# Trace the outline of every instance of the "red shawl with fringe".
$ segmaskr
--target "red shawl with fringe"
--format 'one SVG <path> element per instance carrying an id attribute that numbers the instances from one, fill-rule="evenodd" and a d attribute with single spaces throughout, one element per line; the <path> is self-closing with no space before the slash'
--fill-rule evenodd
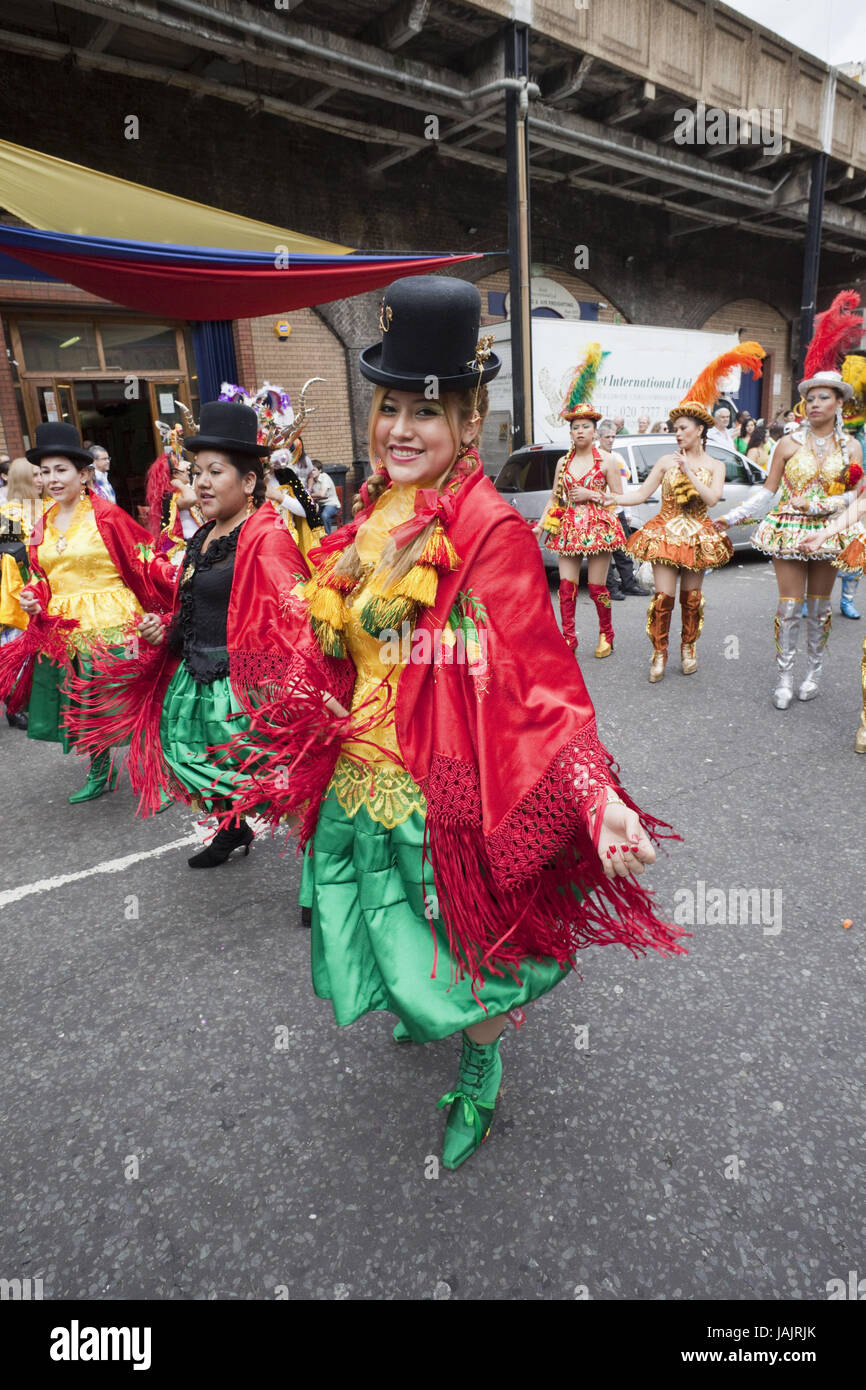
<path id="1" fill-rule="evenodd" d="M 237 545 L 227 619 L 230 685 L 244 709 L 250 712 L 275 691 L 289 675 L 309 670 L 314 642 L 303 612 L 290 604 L 291 591 L 310 572 L 281 516 L 267 503 L 255 511 L 243 525 Z M 162 753 L 159 726 L 166 689 L 181 659 L 164 642 L 154 647 L 142 641 L 132 644 L 128 656 L 121 658 L 104 647 L 93 654 L 93 676 L 89 681 L 73 680 L 72 689 L 84 705 L 69 715 L 69 728 L 80 749 L 93 753 L 129 740 L 127 764 L 133 789 L 139 794 L 139 813 L 152 815 L 159 809 L 161 791 L 188 802 L 188 792 L 173 780 Z M 173 585 L 166 625 L 178 607 L 178 592 L 182 571 L 172 568 Z M 330 688 L 327 661 L 322 658 L 311 663 L 320 673 L 319 689 Z M 346 695 L 345 678 L 335 686 Z M 306 660 L 298 651 L 305 645 L 309 648 Z"/>
<path id="2" fill-rule="evenodd" d="M 31 620 L 20 638 L 9 644 L 0 652 L 0 699 L 6 699 L 8 712 L 13 713 L 25 706 L 31 694 L 33 669 L 37 656 L 46 656 L 72 675 L 73 668 L 66 639 L 78 625 L 75 621 L 47 615 L 47 609 L 51 596 L 50 582 L 39 562 L 39 547 L 44 540 L 46 513 L 42 514 L 28 539 L 29 566 L 33 577 L 25 587 L 40 601 L 42 611 Z M 131 590 L 145 611 L 164 612 L 172 606 L 176 575 L 173 566 L 162 557 L 155 557 L 151 535 L 118 506 L 92 493 L 90 501 L 99 534 L 124 585 Z"/>
<path id="3" fill-rule="evenodd" d="M 638 811 L 644 829 L 656 841 L 670 827 L 639 809 L 619 784 L 612 759 L 598 738 L 593 707 L 578 666 L 556 625 L 538 545 L 527 524 L 478 470 L 460 487 L 447 531 L 461 561 L 457 571 L 440 576 L 435 604 L 424 613 L 411 635 L 413 658 L 401 671 L 396 700 L 396 731 L 405 765 L 426 796 L 428 844 L 438 908 L 446 925 L 454 970 L 478 980 L 481 969 L 516 972 L 525 956 L 546 955 L 568 964 L 577 950 L 591 944 L 622 943 L 637 956 L 650 948 L 666 954 L 680 953 L 682 931 L 658 919 L 650 896 L 633 877 L 606 879 L 596 851 L 601 822 L 594 817 L 612 784 L 627 805 Z M 254 718 L 251 734 L 271 755 L 271 770 L 248 789 L 249 805 L 264 795 L 271 803 L 271 818 L 300 813 L 299 836 L 303 844 L 312 834 L 330 760 L 320 759 L 315 771 L 305 763 L 317 717 L 299 716 L 299 683 Z M 348 720 L 327 721 L 318 705 L 319 736 L 338 744 L 350 728 Z M 327 540 L 325 552 L 347 544 L 368 511 Z"/>

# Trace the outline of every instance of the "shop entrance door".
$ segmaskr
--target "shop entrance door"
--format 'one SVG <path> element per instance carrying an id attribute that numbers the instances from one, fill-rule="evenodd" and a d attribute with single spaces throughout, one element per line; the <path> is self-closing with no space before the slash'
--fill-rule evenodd
<path id="1" fill-rule="evenodd" d="M 39 423 L 56 422 L 70 423 L 79 429 L 79 421 L 72 382 L 59 378 L 37 378 L 26 381 L 28 425 L 32 420 L 34 426 Z"/>
<path id="2" fill-rule="evenodd" d="M 74 397 L 82 439 L 106 449 L 110 459 L 109 480 L 115 492 L 117 503 L 134 517 L 138 517 L 137 507 L 145 505 L 145 474 L 156 453 L 149 395 L 146 382 L 130 377 L 124 379 L 75 380 Z"/>

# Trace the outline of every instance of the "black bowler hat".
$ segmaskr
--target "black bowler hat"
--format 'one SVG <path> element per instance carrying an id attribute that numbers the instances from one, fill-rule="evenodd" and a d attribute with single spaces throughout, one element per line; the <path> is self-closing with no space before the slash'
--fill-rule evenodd
<path id="1" fill-rule="evenodd" d="M 360 370 L 365 377 L 378 384 L 404 390 L 425 390 L 435 377 L 438 391 L 464 390 L 491 379 L 500 371 L 501 361 L 496 354 L 488 351 L 479 373 L 477 356 L 481 308 L 480 294 L 474 285 L 461 279 L 443 276 L 417 276 L 397 280 L 386 289 L 380 312 L 380 326 L 383 331 L 383 340 L 360 353 Z"/>
<path id="2" fill-rule="evenodd" d="M 207 449 L 258 456 L 270 456 L 271 448 L 258 442 L 258 416 L 252 408 L 240 402 L 213 401 L 202 405 L 200 412 L 199 433 L 184 441 L 182 447 L 193 453 Z"/>
<path id="3" fill-rule="evenodd" d="M 74 425 L 62 422 L 41 423 L 36 427 L 35 446 L 26 451 L 26 458 L 33 464 L 39 464 L 45 456 L 60 456 L 89 465 L 93 464 L 93 459 L 90 453 L 82 447 L 81 435 Z"/>

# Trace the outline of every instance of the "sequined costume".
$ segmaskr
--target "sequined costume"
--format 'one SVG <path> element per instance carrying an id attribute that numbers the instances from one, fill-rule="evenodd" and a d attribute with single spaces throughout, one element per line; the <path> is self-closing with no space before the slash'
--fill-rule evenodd
<path id="1" fill-rule="evenodd" d="M 835 558 L 846 545 L 852 533 L 837 534 L 826 539 L 817 552 L 804 552 L 798 548 L 803 540 L 824 528 L 839 508 L 845 488 L 844 478 L 847 462 L 840 440 L 833 436 L 832 446 L 821 461 L 812 443 L 806 439 L 786 462 L 776 503 L 757 527 L 751 539 L 754 547 L 770 557 L 804 561 Z"/>
<path id="2" fill-rule="evenodd" d="M 626 548 L 637 561 L 669 565 L 697 572 L 719 568 L 729 562 L 733 552 L 731 540 L 716 530 L 709 518 L 707 506 L 677 465 L 665 471 L 661 486 L 661 505 L 658 513 L 627 539 Z M 712 485 L 712 469 L 702 465 L 695 469 L 696 476 L 706 488 Z M 691 495 L 684 505 L 676 495 L 684 488 Z"/>
<path id="3" fill-rule="evenodd" d="M 615 511 L 610 508 L 593 503 L 568 503 L 568 489 L 577 486 L 602 494 L 609 488 L 598 447 L 592 446 L 593 461 L 589 469 L 582 470 L 575 462 L 572 450 L 566 455 L 557 492 L 563 499 L 558 530 L 547 532 L 545 542 L 547 549 L 559 555 L 577 557 L 609 552 L 626 547 L 626 538 Z"/>

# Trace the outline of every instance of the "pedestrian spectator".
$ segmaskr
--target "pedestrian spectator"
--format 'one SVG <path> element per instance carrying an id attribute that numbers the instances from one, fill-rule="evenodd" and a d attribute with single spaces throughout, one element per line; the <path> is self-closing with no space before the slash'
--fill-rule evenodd
<path id="1" fill-rule="evenodd" d="M 655 434 L 668 432 L 668 422 L 659 420 L 651 426 L 650 433 Z"/>
<path id="2" fill-rule="evenodd" d="M 746 459 L 758 465 L 765 470 L 769 467 L 769 463 L 772 447 L 768 439 L 768 431 L 763 423 L 756 423 L 750 437 L 747 442 Z"/>
<path id="3" fill-rule="evenodd" d="M 650 419 L 648 415 L 643 414 L 638 417 L 637 424 L 637 434 L 645 434 L 649 432 L 650 428 Z"/>
<path id="4" fill-rule="evenodd" d="M 644 596 L 652 592 L 639 583 L 634 572 L 634 562 L 625 550 L 615 550 L 612 554 L 607 579 L 607 589 L 612 600 L 623 600 L 627 595 Z M 628 467 L 623 458 L 612 449 L 616 436 L 616 421 L 606 417 L 600 421 L 597 427 L 597 437 L 600 448 L 611 453 L 617 461 L 624 488 L 628 486 L 631 480 Z M 635 521 L 625 510 L 618 510 L 617 516 L 627 538 L 636 528 Z"/>
<path id="5" fill-rule="evenodd" d="M 735 446 L 738 452 L 745 455 L 750 447 L 750 440 L 756 427 L 756 422 L 751 416 L 747 416 L 747 418 L 741 422 L 735 438 Z"/>
<path id="6" fill-rule="evenodd" d="M 339 500 L 333 480 L 323 469 L 319 461 L 312 460 L 308 482 L 308 491 L 319 506 L 327 535 L 335 529 L 334 523 L 340 512 Z"/>
<path id="7" fill-rule="evenodd" d="M 625 433 L 625 422 L 624 417 L 614 417 L 613 422 L 617 434 L 621 434 Z"/>
<path id="8" fill-rule="evenodd" d="M 93 491 L 106 500 L 115 503 L 116 499 L 115 492 L 109 480 L 109 472 L 111 461 L 108 451 L 102 446 L 92 443 L 87 450 L 93 459 Z"/>
<path id="9" fill-rule="evenodd" d="M 784 422 L 798 424 L 798 419 L 796 413 L 793 409 L 789 409 L 784 414 Z"/>
<path id="10" fill-rule="evenodd" d="M 729 407 L 723 403 L 718 403 L 713 412 L 714 426 L 708 430 L 706 438 L 708 443 L 715 443 L 733 449 L 735 445 L 734 437 L 730 427 L 731 421 L 731 412 Z"/>

